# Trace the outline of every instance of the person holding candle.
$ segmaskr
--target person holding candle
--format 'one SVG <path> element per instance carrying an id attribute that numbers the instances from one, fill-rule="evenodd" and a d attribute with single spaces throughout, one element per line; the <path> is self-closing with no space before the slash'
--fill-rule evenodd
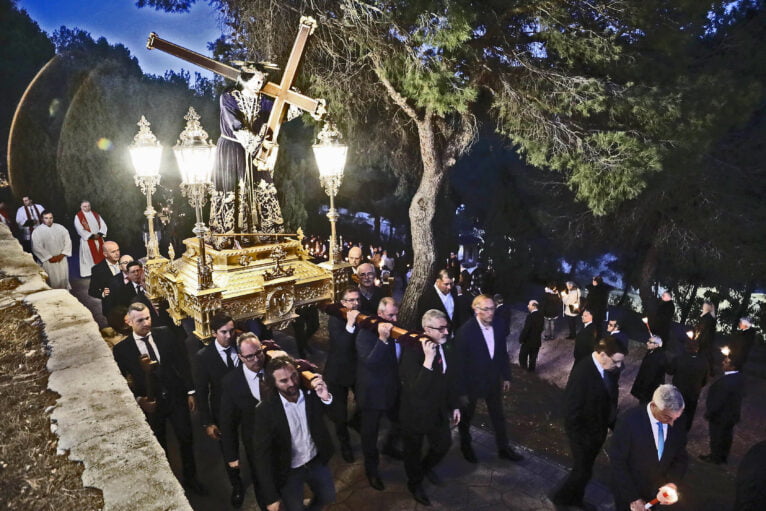
<path id="1" fill-rule="evenodd" d="M 744 378 L 740 371 L 739 359 L 726 356 L 723 361 L 723 375 L 711 385 L 707 395 L 705 417 L 709 423 L 710 453 L 700 456 L 700 460 L 716 464 L 726 464 L 733 438 L 733 428 L 739 422 L 745 383 Z"/>
<path id="2" fill-rule="evenodd" d="M 686 429 L 681 418 L 685 405 L 681 392 L 673 385 L 665 384 L 660 386 L 654 391 L 651 402 L 645 406 L 641 405 L 625 413 L 617 425 L 608 450 L 612 475 L 612 485 L 617 511 L 640 511 L 645 509 L 646 502 L 654 497 L 661 486 L 667 485 L 673 488 L 684 477 L 688 464 Z"/>

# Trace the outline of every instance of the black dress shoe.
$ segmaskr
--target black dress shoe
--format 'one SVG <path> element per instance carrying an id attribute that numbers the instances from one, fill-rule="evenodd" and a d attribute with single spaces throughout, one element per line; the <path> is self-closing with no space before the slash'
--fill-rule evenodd
<path id="1" fill-rule="evenodd" d="M 477 463 L 478 460 L 474 451 L 470 444 L 462 444 L 461 447 L 461 451 L 465 460 L 471 463 Z"/>
<path id="2" fill-rule="evenodd" d="M 524 457 L 509 447 L 498 450 L 498 455 L 500 458 L 516 462 L 523 461 Z"/>
<path id="3" fill-rule="evenodd" d="M 430 506 L 431 504 L 430 500 L 424 490 L 420 484 L 412 485 L 408 484 L 408 488 L 411 493 L 416 501 L 417 502 L 424 506 Z"/>
<path id="4" fill-rule="evenodd" d="M 187 490 L 198 495 L 205 496 L 207 492 L 204 486 L 195 478 L 189 478 L 184 481 L 182 486 Z"/>
<path id="5" fill-rule="evenodd" d="M 344 461 L 348 463 L 354 462 L 354 458 L 353 451 L 351 447 L 348 443 L 341 443 L 341 455 Z"/>
<path id="6" fill-rule="evenodd" d="M 372 488 L 379 491 L 383 491 L 385 488 L 385 486 L 379 475 L 369 475 L 367 476 L 369 484 Z"/>
<path id="7" fill-rule="evenodd" d="M 430 470 L 425 471 L 425 476 L 433 485 L 438 486 L 443 486 L 444 482 L 440 476 L 432 469 L 428 469 Z"/>
<path id="8" fill-rule="evenodd" d="M 381 450 L 381 454 L 385 455 L 393 459 L 398 460 L 403 460 L 403 454 L 402 450 L 392 446 L 386 446 Z"/>
<path id="9" fill-rule="evenodd" d="M 240 485 L 234 486 L 232 490 L 231 497 L 231 504 L 235 509 L 239 509 L 242 505 L 244 500 L 244 493 L 241 483 Z"/>

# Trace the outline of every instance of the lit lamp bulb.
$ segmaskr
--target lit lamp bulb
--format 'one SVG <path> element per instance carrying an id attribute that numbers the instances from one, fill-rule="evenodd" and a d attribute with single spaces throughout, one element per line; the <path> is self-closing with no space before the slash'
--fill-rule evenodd
<path id="1" fill-rule="evenodd" d="M 674 484 L 670 483 L 665 485 L 660 488 L 656 497 L 649 502 L 645 504 L 645 509 L 649 509 L 660 502 L 663 505 L 670 505 L 676 503 L 678 500 L 678 494 Z"/>
<path id="2" fill-rule="evenodd" d="M 721 348 L 721 353 L 726 357 L 728 357 L 730 354 L 730 348 L 727 346 L 725 346 Z"/>

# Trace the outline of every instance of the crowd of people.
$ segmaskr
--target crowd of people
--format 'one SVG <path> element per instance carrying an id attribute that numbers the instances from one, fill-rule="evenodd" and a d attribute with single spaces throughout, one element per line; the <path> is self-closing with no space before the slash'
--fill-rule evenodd
<path id="1" fill-rule="evenodd" d="M 418 331 L 404 333 L 397 323 L 398 305 L 386 283 L 406 255 L 344 241 L 342 256 L 351 264 L 355 286 L 346 289 L 328 321 L 329 342 L 326 361 L 321 375 L 308 362 L 290 357 L 271 340 L 271 333 L 259 322 L 240 324 L 221 312 L 210 319 L 212 335 L 189 353 L 185 333 L 145 295 L 143 263 L 120 251 L 118 243 L 105 240 L 107 224 L 84 200 L 74 222 L 80 238 L 81 276 L 90 276 L 89 295 L 102 301 L 102 313 L 127 336 L 114 346 L 114 357 L 162 447 L 166 448 L 166 423 L 170 421 L 179 443 L 184 488 L 202 494 L 206 487 L 197 479 L 191 413 L 198 412 L 205 435 L 219 444 L 222 465 L 231 484 L 230 504 L 239 508 L 244 501 L 243 463 L 248 463 L 258 506 L 269 511 L 304 509 L 304 485 L 314 495 L 308 509 L 320 509 L 335 500 L 335 487 L 328 463 L 334 452 L 333 431 L 344 462 L 354 462 L 353 430 L 357 431 L 367 480 L 373 489 L 384 492 L 386 484 L 379 471 L 381 454 L 403 462 L 409 492 L 418 504 L 431 505 L 425 483 L 445 484 L 436 469 L 452 445 L 451 427 L 457 427 L 461 454 L 467 463 L 479 463 L 472 444 L 471 425 L 478 401 L 484 401 L 494 433 L 497 457 L 514 463 L 524 459 L 510 444 L 502 396 L 511 389 L 511 367 L 508 349 L 512 312 L 501 296 L 484 294 L 471 283 L 452 255 L 417 302 Z M 558 317 L 566 319 L 568 338 L 573 341 L 573 363 L 565 390 L 564 425 L 571 452 L 572 469 L 550 498 L 555 505 L 581 507 L 596 458 L 612 429 L 609 457 L 617 510 L 638 511 L 667 483 L 681 484 L 687 467 L 686 435 L 692 426 L 702 387 L 715 377 L 708 391 L 704 418 L 709 423 L 710 453 L 700 457 L 705 463 L 726 464 L 735 426 L 739 420 L 745 383 L 741 372 L 756 339 L 751 320 L 741 318 L 719 369 L 714 342 L 716 327 L 715 306 L 706 302 L 694 328 L 682 343 L 673 334 L 674 307 L 671 294 L 663 293 L 655 313 L 644 320 L 650 333 L 641 365 L 630 390 L 638 406 L 617 415 L 620 374 L 631 343 L 618 320 L 607 315 L 609 288 L 598 275 L 583 292 L 572 280 L 561 287 L 549 283 L 541 298 L 528 301 L 526 318 L 518 336 L 520 368 L 534 373 L 541 344 L 556 338 Z M 21 238 L 42 264 L 55 287 L 69 288 L 66 259 L 71 253 L 68 230 L 53 221 L 53 213 L 25 198 L 14 219 Z M 295 330 L 300 357 L 316 328 L 316 310 L 313 317 L 301 316 Z M 325 242 L 314 235 L 303 240 L 308 253 L 319 259 L 328 256 Z M 671 503 L 668 493 L 659 502 Z M 64 274 L 56 269 L 64 261 Z M 324 416 L 335 425 L 329 429 Z"/>

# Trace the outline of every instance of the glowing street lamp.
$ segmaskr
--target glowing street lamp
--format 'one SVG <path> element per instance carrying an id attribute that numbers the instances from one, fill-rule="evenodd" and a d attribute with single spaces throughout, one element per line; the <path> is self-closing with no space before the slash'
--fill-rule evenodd
<path id="1" fill-rule="evenodd" d="M 179 140 L 173 149 L 182 178 L 182 192 L 187 198 L 191 206 L 195 208 L 196 222 L 193 231 L 198 239 L 199 245 L 197 266 L 198 272 L 198 286 L 199 290 L 213 288 L 212 273 L 212 268 L 206 259 L 204 237 L 209 230 L 202 220 L 202 207 L 206 204 L 208 190 L 212 188 L 212 172 L 215 160 L 215 146 L 208 139 L 208 135 L 202 127 L 199 121 L 200 117 L 191 106 L 188 112 L 184 118 L 187 122 L 186 127 L 179 136 Z"/>
<path id="2" fill-rule="evenodd" d="M 135 136 L 133 144 L 128 148 L 131 160 L 135 173 L 135 182 L 147 199 L 147 205 L 144 213 L 147 218 L 149 234 L 146 244 L 147 258 L 151 260 L 159 256 L 158 242 L 154 228 L 154 220 L 156 212 L 152 204 L 152 195 L 160 181 L 159 171 L 163 148 L 151 130 L 149 123 L 142 114 L 138 123 L 139 131 Z"/>
<path id="3" fill-rule="evenodd" d="M 336 223 L 339 216 L 334 204 L 334 198 L 337 193 L 343 177 L 348 147 L 340 142 L 342 136 L 333 123 L 326 123 L 317 137 L 318 142 L 312 146 L 319 172 L 320 182 L 330 199 L 330 206 L 327 216 L 331 224 L 330 249 L 330 263 L 340 263 L 340 252 L 338 248 L 336 237 Z"/>

